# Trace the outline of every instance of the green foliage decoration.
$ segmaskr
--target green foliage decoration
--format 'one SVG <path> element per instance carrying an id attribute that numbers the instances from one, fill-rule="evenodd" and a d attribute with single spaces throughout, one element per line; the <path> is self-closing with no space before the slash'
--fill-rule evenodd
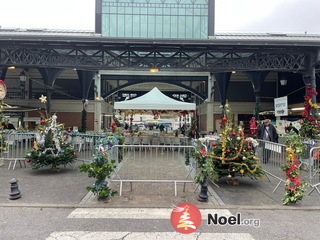
<path id="1" fill-rule="evenodd" d="M 306 94 L 304 97 L 304 110 L 302 116 L 302 120 L 301 127 L 299 131 L 300 136 L 304 138 L 307 138 L 311 139 L 320 138 L 320 122 L 318 118 L 317 120 L 317 116 L 319 116 L 318 112 L 318 108 L 319 108 L 317 104 L 312 102 L 312 97 L 313 95 L 317 96 L 318 92 L 315 90 L 309 85 L 306 88 Z"/>
<path id="2" fill-rule="evenodd" d="M 209 160 L 204 146 L 202 145 L 200 141 L 199 142 L 198 140 L 196 149 L 192 154 L 192 155 L 196 161 L 198 171 L 194 179 L 195 183 L 199 183 L 200 184 L 206 182 L 206 180 L 210 179 L 211 181 L 215 181 L 217 176 L 217 174 L 216 170 L 213 165 L 213 162 Z"/>
<path id="3" fill-rule="evenodd" d="M 306 146 L 303 141 L 301 137 L 294 132 L 291 131 L 285 135 L 285 142 L 287 147 L 286 150 L 286 163 L 281 166 L 281 168 L 286 174 L 285 189 L 285 193 L 283 201 L 283 205 L 288 205 L 292 203 L 297 203 L 302 201 L 305 191 L 309 184 L 304 181 L 300 181 L 300 170 L 298 160 L 298 158 L 304 156 L 306 150 Z"/>
<path id="4" fill-rule="evenodd" d="M 97 196 L 99 200 L 104 200 L 117 193 L 116 191 L 108 187 L 107 179 L 111 177 L 111 174 L 115 171 L 116 165 L 116 161 L 111 159 L 111 152 L 110 152 L 113 143 L 115 145 L 118 143 L 116 137 L 109 136 L 102 139 L 101 138 L 96 147 L 96 153 L 93 158 L 93 160 L 89 163 L 84 163 L 79 167 L 81 172 L 85 172 L 88 173 L 88 177 L 96 179 L 95 183 L 93 185 L 86 188 L 87 190 L 92 192 Z"/>

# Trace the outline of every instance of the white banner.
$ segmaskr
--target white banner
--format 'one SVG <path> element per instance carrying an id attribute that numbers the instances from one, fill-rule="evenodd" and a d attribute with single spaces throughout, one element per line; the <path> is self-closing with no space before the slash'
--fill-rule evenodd
<path id="1" fill-rule="evenodd" d="M 274 101 L 274 106 L 275 112 L 275 116 L 288 116 L 288 103 L 287 96 L 284 97 L 279 98 L 275 98 Z"/>

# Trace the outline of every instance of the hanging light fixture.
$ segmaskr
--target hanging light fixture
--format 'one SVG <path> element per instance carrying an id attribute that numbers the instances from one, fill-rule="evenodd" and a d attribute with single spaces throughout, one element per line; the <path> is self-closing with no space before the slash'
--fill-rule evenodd
<path id="1" fill-rule="evenodd" d="M 24 71 L 21 71 L 20 75 L 19 73 L 19 78 L 21 82 L 25 82 L 27 79 L 27 77 Z"/>
<path id="2" fill-rule="evenodd" d="M 280 82 L 281 85 L 284 86 L 287 84 L 287 79 L 281 79 Z"/>
<path id="3" fill-rule="evenodd" d="M 151 68 L 150 67 L 150 72 L 154 73 L 159 72 L 159 69 L 155 67 Z"/>
<path id="4" fill-rule="evenodd" d="M 158 63 L 151 63 L 151 68 L 148 70 L 153 73 L 159 72 Z"/>

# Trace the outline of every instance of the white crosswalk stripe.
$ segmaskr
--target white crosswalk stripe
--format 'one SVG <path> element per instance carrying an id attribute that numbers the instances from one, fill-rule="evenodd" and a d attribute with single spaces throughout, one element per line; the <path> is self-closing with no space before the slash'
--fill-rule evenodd
<path id="1" fill-rule="evenodd" d="M 149 232 L 151 233 L 143 232 L 95 232 L 79 231 L 74 232 L 55 232 L 50 235 L 46 240 L 99 240 L 112 240 L 116 239 L 137 240 L 157 240 L 161 239 L 166 240 L 192 240 L 196 239 L 207 240 L 227 240 L 255 240 L 250 234 L 246 233 L 200 233 L 186 234 L 182 234 L 175 232 Z"/>
<path id="2" fill-rule="evenodd" d="M 170 219 L 170 214 L 171 216 L 172 209 L 168 208 L 76 208 L 67 218 L 99 218 L 120 219 L 124 218 L 129 219 Z M 230 211 L 226 209 L 201 209 L 200 211 L 203 219 L 207 219 L 208 213 L 217 213 L 218 215 L 229 216 L 231 215 Z"/>
<path id="3" fill-rule="evenodd" d="M 125 231 L 121 232 L 103 231 L 60 231 L 52 232 L 46 240 L 112 240 L 116 239 L 137 240 L 193 240 L 195 239 L 208 240 L 216 239 L 214 240 L 254 240 L 251 234 L 247 233 L 203 233 L 197 232 L 190 234 L 183 234 L 173 231 L 171 232 L 131 232 Z M 170 221 L 170 219 L 172 208 L 77 208 L 69 214 L 67 218 L 72 219 L 124 219 L 122 220 L 131 219 L 141 219 L 139 220 L 147 219 L 166 220 Z M 223 216 L 230 216 L 232 215 L 230 211 L 226 209 L 200 209 L 203 220 L 207 220 L 209 214 L 216 214 Z"/>

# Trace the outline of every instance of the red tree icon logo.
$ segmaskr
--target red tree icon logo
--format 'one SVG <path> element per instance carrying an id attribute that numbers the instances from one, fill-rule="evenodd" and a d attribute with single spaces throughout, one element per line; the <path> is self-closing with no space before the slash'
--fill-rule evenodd
<path id="1" fill-rule="evenodd" d="M 199 209 L 194 205 L 190 203 L 182 203 L 177 206 L 174 206 L 173 210 L 171 214 L 171 223 L 175 230 L 178 232 L 185 234 L 189 234 L 195 232 L 199 227 L 201 223 L 202 217 Z"/>

